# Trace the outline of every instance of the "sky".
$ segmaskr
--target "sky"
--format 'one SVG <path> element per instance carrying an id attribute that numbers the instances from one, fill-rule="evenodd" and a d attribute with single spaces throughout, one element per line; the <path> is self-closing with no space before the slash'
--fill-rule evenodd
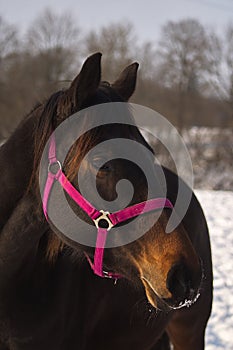
<path id="1" fill-rule="evenodd" d="M 134 0 L 72 0 L 39 0 L 35 1 L 31 0 L 0 0 L 0 15 L 9 22 L 17 25 L 22 31 L 26 29 L 33 20 L 42 12 L 44 8 L 49 7 L 58 14 L 67 11 L 72 13 L 78 24 L 84 32 L 91 30 L 96 30 L 100 27 L 111 23 L 125 20 L 129 21 L 134 25 L 136 34 L 140 41 L 154 41 L 158 40 L 161 26 L 169 20 L 176 21 L 185 18 L 196 18 L 204 25 L 214 28 L 217 32 L 221 34 L 228 23 L 233 20 L 233 0 Z"/>

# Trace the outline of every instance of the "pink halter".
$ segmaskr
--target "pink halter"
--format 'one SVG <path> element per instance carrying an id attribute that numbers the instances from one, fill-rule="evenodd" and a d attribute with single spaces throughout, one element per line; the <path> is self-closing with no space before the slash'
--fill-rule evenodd
<path id="1" fill-rule="evenodd" d="M 61 164 L 56 156 L 56 147 L 55 136 L 53 132 L 50 138 L 48 157 L 49 162 L 48 169 L 48 174 L 44 190 L 43 199 L 43 210 L 46 218 L 48 221 L 48 213 L 47 211 L 49 198 L 54 182 L 58 181 L 62 187 L 69 195 L 87 214 L 93 221 L 97 228 L 97 236 L 93 264 L 87 253 L 86 256 L 88 261 L 94 273 L 98 276 L 117 279 L 123 276 L 110 272 L 103 271 L 103 262 L 105 245 L 108 233 L 112 227 L 118 224 L 141 214 L 166 207 L 167 208 L 173 208 L 172 203 L 166 198 L 158 198 L 142 202 L 115 212 L 111 213 L 101 210 L 97 210 L 90 202 L 85 199 L 66 177 L 62 170 Z M 52 166 L 54 166 L 57 165 L 58 169 L 56 173 L 52 172 Z M 100 227 L 101 220 L 104 223 L 106 228 Z"/>

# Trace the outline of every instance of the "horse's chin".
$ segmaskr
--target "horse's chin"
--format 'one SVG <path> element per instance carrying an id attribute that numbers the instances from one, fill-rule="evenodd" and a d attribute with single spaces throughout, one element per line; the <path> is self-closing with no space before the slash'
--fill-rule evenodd
<path id="1" fill-rule="evenodd" d="M 185 299 L 184 301 L 176 302 L 173 301 L 172 298 L 165 298 L 159 295 L 156 290 L 148 279 L 144 277 L 141 277 L 141 279 L 145 288 L 146 295 L 149 302 L 155 309 L 158 309 L 165 312 L 169 312 L 173 310 L 177 310 L 183 308 L 188 308 L 194 304 L 196 303 L 200 296 L 200 292 L 199 291 L 195 293 L 193 297 L 189 299 Z"/>
<path id="2" fill-rule="evenodd" d="M 150 304 L 156 309 L 158 309 L 166 312 L 170 311 L 170 308 L 168 304 L 162 300 L 165 300 L 158 294 L 156 290 L 153 286 L 151 282 L 146 278 L 142 276 L 141 279 L 142 282 L 144 286 L 146 294 L 146 296 Z"/>

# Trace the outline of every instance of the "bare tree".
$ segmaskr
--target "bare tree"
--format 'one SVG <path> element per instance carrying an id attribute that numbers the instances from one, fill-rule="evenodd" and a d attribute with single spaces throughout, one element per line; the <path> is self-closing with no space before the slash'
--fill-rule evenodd
<path id="1" fill-rule="evenodd" d="M 214 57 L 211 53 L 212 48 L 209 42 L 209 38 L 205 29 L 196 19 L 187 19 L 176 22 L 170 21 L 162 27 L 161 38 L 159 43 L 158 52 L 160 59 L 159 79 L 164 86 L 176 89 L 179 95 L 179 100 L 177 114 L 177 125 L 181 132 L 182 131 L 184 124 L 185 113 L 189 99 L 188 96 L 192 95 L 199 94 L 211 75 L 212 71 L 212 63 L 210 59 Z"/>
<path id="2" fill-rule="evenodd" d="M 136 55 L 137 59 L 140 63 L 140 76 L 144 78 L 142 79 L 155 80 L 156 78 L 155 74 L 157 70 L 158 62 L 156 50 L 155 46 L 152 42 L 148 41 L 146 42 L 141 44 L 136 47 Z"/>
<path id="3" fill-rule="evenodd" d="M 178 87 L 180 90 L 185 91 L 198 89 L 202 78 L 202 74 L 209 70 L 209 53 L 210 49 L 206 32 L 204 27 L 195 19 L 189 19 L 176 22 L 170 21 L 162 27 L 161 36 L 159 43 L 158 53 L 161 59 L 161 67 L 164 79 L 164 84 Z"/>
<path id="4" fill-rule="evenodd" d="M 232 127 L 233 125 L 233 23 L 229 23 L 226 30 L 226 34 L 225 49 L 224 56 L 226 68 L 226 72 L 225 74 L 223 73 L 226 78 L 226 85 L 225 83 L 226 89 L 226 97 L 229 114 L 230 118 L 230 123 Z"/>
<path id="5" fill-rule="evenodd" d="M 1 70 L 0 79 L 0 143 L 5 136 L 6 124 L 7 119 L 5 116 L 5 107 L 9 98 L 8 85 L 8 79 L 7 72 L 8 68 L 12 63 L 12 56 L 15 56 L 18 49 L 18 36 L 16 27 L 6 22 L 2 16 L 0 16 L 0 72 Z"/>
<path id="6" fill-rule="evenodd" d="M 98 32 L 92 31 L 87 35 L 85 39 L 85 43 L 84 54 L 89 54 L 93 52 L 100 51 L 103 53 L 103 77 L 108 80 L 114 79 L 121 69 L 126 65 L 132 61 L 133 56 L 132 51 L 135 46 L 136 39 L 133 26 L 128 22 L 124 22 L 120 23 L 114 23 L 107 26 L 102 27 Z"/>
<path id="7" fill-rule="evenodd" d="M 222 95 L 226 102 L 227 102 L 227 106 L 230 113 L 231 123 L 232 126 L 233 124 L 233 23 L 229 23 L 226 29 L 225 36 L 226 40 L 222 42 L 224 43 L 222 44 L 223 58 L 223 62 L 222 66 L 223 70 L 219 78 L 219 86 L 221 87 L 222 91 Z"/>
<path id="8" fill-rule="evenodd" d="M 29 46 L 37 52 L 60 47 L 68 49 L 78 44 L 80 31 L 75 22 L 76 22 L 71 13 L 66 12 L 60 15 L 53 12 L 48 7 L 35 19 L 31 25 L 28 30 L 28 40 L 31 45 Z"/>
<path id="9" fill-rule="evenodd" d="M 209 44 L 212 48 L 210 60 L 212 71 L 209 77 L 209 81 L 212 83 L 207 85 L 207 91 L 211 94 L 217 97 L 222 103 L 224 112 L 225 120 L 222 121 L 223 124 L 233 125 L 233 23 L 229 23 L 225 30 L 223 38 L 217 36 L 213 34 L 209 37 Z"/>
<path id="10" fill-rule="evenodd" d="M 60 15 L 56 14 L 49 9 L 45 9 L 34 21 L 29 28 L 27 34 L 27 43 L 26 48 L 30 53 L 36 57 L 36 61 L 40 61 L 40 73 L 44 74 L 44 78 L 48 81 L 54 81 L 64 79 L 71 74 L 75 64 L 79 64 L 80 54 L 78 50 L 80 44 L 79 35 L 80 31 L 75 20 L 70 13 L 64 13 Z"/>
<path id="11" fill-rule="evenodd" d="M 6 71 L 10 64 L 11 64 L 13 56 L 15 56 L 17 53 L 19 49 L 19 40 L 18 36 L 17 29 L 15 26 L 10 24 L 6 22 L 2 16 L 0 16 L 0 69 L 1 73 L 0 78 L 0 84 L 2 85 L 4 83 L 6 76 Z M 0 93 L 0 99 L 2 96 L 2 91 Z M 1 90 L 5 87 L 1 86 L 1 89 Z"/>
<path id="12" fill-rule="evenodd" d="M 0 16 L 0 59 L 4 58 L 8 55 L 17 50 L 18 38 L 17 34 L 17 30 L 15 26 L 9 24 L 4 20 L 2 16 Z"/>
<path id="13" fill-rule="evenodd" d="M 231 102 L 232 110 L 233 108 L 233 23 L 232 23 L 228 25 L 226 32 L 226 42 L 227 46 L 226 53 L 226 61 L 229 79 L 228 89 L 229 93 L 228 92 L 229 101 Z"/>
<path id="14" fill-rule="evenodd" d="M 15 53 L 10 55 L 13 50 L 15 43 L 5 47 L 5 43 L 9 44 L 16 37 L 16 31 L 13 27 L 6 26 L 5 22 L 0 21 L 0 48 L 4 48 L 4 54 L 7 58 L 4 63 L 5 73 L 5 80 L 3 83 L 2 70 L 0 77 L 0 129 L 7 135 L 11 129 L 15 126 L 27 111 L 35 104 L 42 101 L 54 91 L 60 89 L 65 85 L 61 83 L 61 80 L 70 79 L 76 71 L 80 55 L 77 54 L 79 41 L 79 30 L 74 19 L 68 13 L 58 15 L 46 8 L 32 23 L 26 34 L 24 41 L 24 45 L 21 44 Z M 14 98 L 14 103 L 11 102 Z"/>

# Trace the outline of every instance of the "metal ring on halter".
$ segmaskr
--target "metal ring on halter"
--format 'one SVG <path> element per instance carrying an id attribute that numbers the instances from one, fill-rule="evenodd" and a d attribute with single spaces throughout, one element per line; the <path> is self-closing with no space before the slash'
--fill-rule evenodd
<path id="1" fill-rule="evenodd" d="M 109 274 L 109 272 L 103 270 L 103 272 L 102 270 L 104 278 L 114 279 L 114 277 Z"/>
<path id="2" fill-rule="evenodd" d="M 113 226 L 114 226 L 108 216 L 110 213 L 106 211 L 102 210 L 99 211 L 103 214 L 101 215 L 97 218 L 93 220 L 97 228 L 103 228 L 107 229 L 108 232 Z M 106 222 L 106 227 L 102 227 L 99 225 L 102 220 Z"/>
<path id="3" fill-rule="evenodd" d="M 56 175 L 60 169 L 61 171 L 62 169 L 62 167 L 60 161 L 56 160 L 57 161 L 48 164 L 48 172 L 49 172 L 54 175 Z M 52 171 L 52 167 L 55 166 L 56 166 L 57 164 L 58 168 L 56 172 Z"/>

